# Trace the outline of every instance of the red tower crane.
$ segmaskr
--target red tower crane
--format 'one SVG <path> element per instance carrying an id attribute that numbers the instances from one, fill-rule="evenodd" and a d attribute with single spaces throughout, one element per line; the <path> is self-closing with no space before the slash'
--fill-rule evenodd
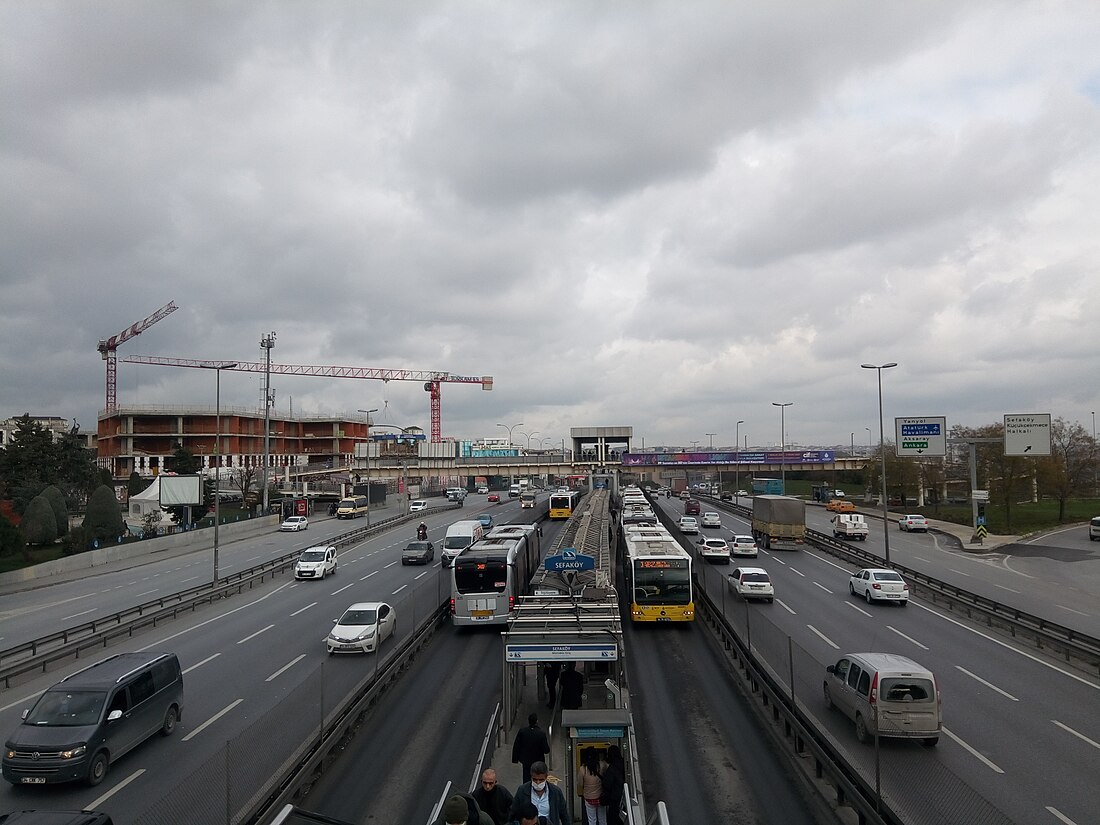
<path id="1" fill-rule="evenodd" d="M 277 364 L 271 363 L 269 372 L 283 374 L 383 380 L 381 381 L 401 380 L 424 381 L 424 390 L 430 393 L 431 407 L 431 443 L 441 442 L 440 386 L 443 383 L 481 384 L 483 390 L 490 391 L 493 387 L 493 376 L 462 376 L 439 371 L 395 370 L 388 369 L 341 366 L 302 365 Z M 127 363 L 196 368 L 208 368 L 212 365 L 226 363 L 222 361 L 198 360 L 150 356 L 131 356 L 124 359 Z M 268 368 L 266 362 L 252 362 L 238 361 L 230 370 L 264 373 Z"/>
<path id="2" fill-rule="evenodd" d="M 105 406 L 108 413 L 113 412 L 117 405 L 117 393 L 116 389 L 117 371 L 117 361 L 116 350 L 119 345 L 141 333 L 177 309 L 173 300 L 143 320 L 136 323 L 111 338 L 99 341 L 97 349 L 101 354 L 102 359 L 106 361 L 106 393 Z"/>

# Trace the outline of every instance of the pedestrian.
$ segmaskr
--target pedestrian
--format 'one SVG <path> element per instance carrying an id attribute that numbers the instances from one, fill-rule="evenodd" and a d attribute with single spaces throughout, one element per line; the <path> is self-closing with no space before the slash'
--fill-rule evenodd
<path id="1" fill-rule="evenodd" d="M 606 807 L 602 802 L 603 793 L 602 770 L 598 752 L 595 747 L 589 747 L 582 756 L 582 762 L 577 781 L 577 795 L 582 798 L 584 812 L 583 819 L 585 825 L 606 825 Z"/>
<path id="2" fill-rule="evenodd" d="M 559 678 L 561 699 L 561 708 L 566 709 L 580 709 L 582 702 L 582 697 L 584 686 L 584 677 L 576 668 L 574 663 L 570 662 Z"/>
<path id="3" fill-rule="evenodd" d="M 606 760 L 607 764 L 602 776 L 603 788 L 603 799 L 606 809 L 607 825 L 621 825 L 621 813 L 623 805 L 623 798 L 625 778 L 625 763 L 619 746 L 612 745 L 608 748 Z"/>
<path id="4" fill-rule="evenodd" d="M 539 825 L 539 817 L 537 808 L 531 802 L 523 802 L 518 806 L 518 810 L 514 818 L 510 820 L 511 825 Z"/>
<path id="5" fill-rule="evenodd" d="M 556 687 L 561 670 L 561 663 L 552 661 L 543 663 L 542 669 L 548 697 L 546 707 L 553 709 L 556 699 Z"/>
<path id="6" fill-rule="evenodd" d="M 521 764 L 523 769 L 523 782 L 531 780 L 531 767 L 533 763 L 543 760 L 549 752 L 550 748 L 545 732 L 539 727 L 537 714 L 531 713 L 528 719 L 529 725 L 518 732 L 513 743 L 512 756 L 512 762 Z"/>
<path id="7" fill-rule="evenodd" d="M 549 770 L 547 764 L 542 761 L 535 761 L 530 768 L 530 780 L 520 785 L 514 795 L 511 815 L 514 820 L 518 818 L 519 808 L 524 802 L 535 806 L 540 823 L 545 819 L 546 825 L 572 825 L 572 819 L 565 796 L 561 789 L 547 781 Z"/>
<path id="8" fill-rule="evenodd" d="M 475 800 L 468 794 L 457 793 L 448 798 L 443 807 L 436 825 L 494 825 L 492 817 L 480 809 Z"/>
<path id="9" fill-rule="evenodd" d="M 471 795 L 480 807 L 481 811 L 489 814 L 496 825 L 508 825 L 512 801 L 512 794 L 508 789 L 498 784 L 496 771 L 492 768 L 487 768 L 482 774 L 480 786 L 473 791 Z"/>

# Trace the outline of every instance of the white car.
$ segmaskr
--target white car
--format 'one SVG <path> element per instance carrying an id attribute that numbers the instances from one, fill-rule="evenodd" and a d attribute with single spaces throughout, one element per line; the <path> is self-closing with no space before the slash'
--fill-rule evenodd
<path id="1" fill-rule="evenodd" d="M 290 516 L 280 524 L 280 531 L 292 531 L 296 532 L 308 529 L 308 519 L 304 516 Z"/>
<path id="2" fill-rule="evenodd" d="M 681 532 L 687 534 L 698 534 L 699 530 L 699 524 L 697 518 L 686 516 L 684 516 L 679 519 L 678 525 Z"/>
<path id="3" fill-rule="evenodd" d="M 867 568 L 857 572 L 850 577 L 849 586 L 849 593 L 854 596 L 863 596 L 869 604 L 875 601 L 885 601 L 896 602 L 904 606 L 908 603 L 909 588 L 900 574 L 893 570 L 887 569 Z"/>
<path id="4" fill-rule="evenodd" d="M 729 543 L 730 550 L 732 556 L 757 558 L 758 554 L 758 547 L 752 535 L 735 535 Z"/>
<path id="5" fill-rule="evenodd" d="M 721 517 L 719 513 L 715 512 L 704 512 L 702 516 L 701 525 L 705 528 L 721 528 Z"/>
<path id="6" fill-rule="evenodd" d="M 734 495 L 737 497 L 746 497 L 749 495 L 748 492 L 742 489 L 738 489 Z"/>
<path id="7" fill-rule="evenodd" d="M 923 515 L 917 514 L 904 515 L 899 520 L 899 529 L 903 531 L 911 532 L 915 531 L 928 532 L 928 524 L 927 520 Z"/>
<path id="8" fill-rule="evenodd" d="M 489 487 L 482 485 L 477 488 L 477 494 L 482 495 L 487 495 L 489 492 Z"/>
<path id="9" fill-rule="evenodd" d="M 377 651 L 382 641 L 396 634 L 396 613 L 393 607 L 388 604 L 380 602 L 353 603 L 335 623 L 325 641 L 329 654 L 344 652 L 372 652 Z"/>
<path id="10" fill-rule="evenodd" d="M 419 512 L 428 509 L 428 502 L 425 500 L 415 500 L 411 502 L 410 501 L 409 512 Z"/>
<path id="11" fill-rule="evenodd" d="M 756 567 L 744 567 L 736 569 L 728 575 L 729 586 L 732 590 L 746 600 L 753 598 L 765 599 L 770 604 L 774 599 L 774 588 L 768 573 L 764 569 Z"/>
<path id="12" fill-rule="evenodd" d="M 730 549 L 726 541 L 720 538 L 703 538 L 698 541 L 697 546 L 699 554 L 701 558 L 709 561 L 718 561 L 726 564 L 730 564 Z"/>
<path id="13" fill-rule="evenodd" d="M 316 546 L 308 548 L 302 552 L 294 568 L 294 576 L 295 580 L 308 579 L 318 579 L 322 580 L 330 573 L 335 574 L 337 569 L 336 547 L 332 545 L 326 546 Z"/>

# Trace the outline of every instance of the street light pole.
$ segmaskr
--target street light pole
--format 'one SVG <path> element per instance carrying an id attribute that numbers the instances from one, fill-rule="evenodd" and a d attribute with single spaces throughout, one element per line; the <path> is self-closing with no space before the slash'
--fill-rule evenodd
<path id="1" fill-rule="evenodd" d="M 378 407 L 368 410 L 359 409 L 358 412 L 366 414 L 367 436 L 366 473 L 367 485 L 367 494 L 368 504 L 366 516 L 367 516 L 367 528 L 369 529 L 371 525 L 371 504 L 370 461 L 370 438 L 369 434 L 370 426 L 370 414 L 378 411 Z"/>
<path id="2" fill-rule="evenodd" d="M 215 521 L 213 535 L 213 572 L 212 585 L 216 586 L 218 579 L 219 555 L 220 496 L 220 372 L 225 369 L 230 369 L 238 366 L 238 362 L 209 362 L 200 364 L 200 368 L 213 369 L 216 373 L 216 420 L 214 454 L 215 472 Z"/>
<path id="3" fill-rule="evenodd" d="M 884 525 L 884 556 L 886 565 L 890 565 L 889 538 L 889 527 L 886 470 L 886 462 L 885 455 L 881 375 L 882 370 L 897 367 L 898 363 L 890 362 L 882 365 L 861 364 L 861 368 L 876 370 L 878 382 L 878 397 L 880 432 L 881 469 L 882 475 L 881 485 L 882 489 L 882 505 Z"/>
<path id="4" fill-rule="evenodd" d="M 743 420 L 738 420 L 735 424 L 735 439 L 734 443 L 735 453 L 735 498 L 736 496 L 736 491 L 740 489 L 739 484 L 739 470 L 740 458 L 736 451 L 739 449 L 739 425 L 746 422 Z"/>
<path id="5" fill-rule="evenodd" d="M 266 516 L 269 506 L 268 469 L 270 458 L 270 410 L 272 402 L 270 383 L 271 350 L 275 345 L 276 333 L 273 331 L 261 339 L 260 346 L 265 349 L 266 355 L 264 398 L 264 456 L 261 471 L 262 505 L 262 511 Z"/>
<path id="6" fill-rule="evenodd" d="M 504 427 L 508 432 L 508 440 L 509 446 L 512 446 L 512 430 L 515 428 L 523 425 L 523 422 L 519 422 L 510 426 L 502 423 L 497 424 L 498 427 Z"/>
<path id="7" fill-rule="evenodd" d="M 713 438 L 716 433 L 705 433 L 708 437 L 708 449 L 713 451 Z"/>
<path id="8" fill-rule="evenodd" d="M 521 435 L 525 435 L 527 439 L 527 447 L 528 451 L 530 450 L 531 440 L 532 436 L 538 434 L 539 431 L 533 431 L 530 433 L 526 433 L 520 430 Z"/>
<path id="9" fill-rule="evenodd" d="M 793 405 L 793 402 L 772 402 L 772 405 L 780 408 L 781 414 L 781 484 L 784 496 L 786 495 L 785 480 L 785 407 Z"/>

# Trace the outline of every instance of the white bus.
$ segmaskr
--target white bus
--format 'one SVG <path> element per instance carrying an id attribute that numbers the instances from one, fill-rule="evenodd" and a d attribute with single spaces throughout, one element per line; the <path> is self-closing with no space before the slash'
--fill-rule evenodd
<path id="1" fill-rule="evenodd" d="M 535 525 L 513 524 L 495 528 L 485 537 L 461 552 L 455 559 L 451 569 L 451 591 L 450 610 L 453 622 L 457 626 L 481 624 L 505 624 L 509 619 L 518 596 L 525 595 L 533 573 L 541 562 L 541 548 L 538 529 Z"/>

